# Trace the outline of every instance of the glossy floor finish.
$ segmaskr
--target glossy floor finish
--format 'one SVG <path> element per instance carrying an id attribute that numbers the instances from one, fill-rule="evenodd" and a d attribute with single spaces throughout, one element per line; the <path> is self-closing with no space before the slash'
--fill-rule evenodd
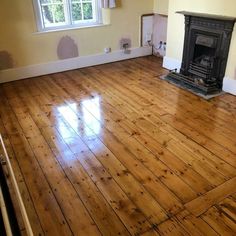
<path id="1" fill-rule="evenodd" d="M 0 130 L 4 138 L 35 235 L 77 235 L 81 236 L 106 235 L 197 235 L 236 235 L 236 230 L 236 97 L 227 94 L 207 101 L 159 79 L 158 77 L 168 72 L 161 68 L 161 60 L 154 57 L 145 57 L 136 59 L 61 73 L 0 85 Z M 24 234 L 23 225 L 19 216 L 19 221 Z"/>

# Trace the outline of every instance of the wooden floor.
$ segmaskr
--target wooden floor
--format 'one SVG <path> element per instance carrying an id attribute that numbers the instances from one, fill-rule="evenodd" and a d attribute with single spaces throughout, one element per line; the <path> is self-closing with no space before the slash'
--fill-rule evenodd
<path id="1" fill-rule="evenodd" d="M 173 236 L 184 235 L 236 235 L 236 97 L 226 94 L 208 101 L 201 99 L 162 80 L 158 77 L 168 72 L 161 68 L 161 60 L 154 57 L 145 57 L 136 59 L 61 73 L 30 79 L 0 85 L 0 131 L 4 138 L 33 230 L 36 235 L 77 235 L 82 236 L 105 235 L 169 235 Z M 22 234 L 25 234 L 23 223 L 19 217 Z"/>

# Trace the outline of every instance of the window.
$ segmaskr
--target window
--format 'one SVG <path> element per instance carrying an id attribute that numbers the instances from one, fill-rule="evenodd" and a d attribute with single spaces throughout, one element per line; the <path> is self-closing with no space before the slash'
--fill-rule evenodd
<path id="1" fill-rule="evenodd" d="M 40 31 L 47 30 L 53 30 L 67 28 L 79 27 L 97 24 L 101 23 L 101 8 L 99 5 L 100 0 L 34 0 L 34 3 L 36 12 L 38 27 Z"/>

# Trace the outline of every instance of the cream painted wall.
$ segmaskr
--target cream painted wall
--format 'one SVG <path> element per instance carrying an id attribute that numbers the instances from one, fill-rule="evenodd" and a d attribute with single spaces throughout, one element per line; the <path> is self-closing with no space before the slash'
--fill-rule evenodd
<path id="1" fill-rule="evenodd" d="M 106 10 L 106 20 L 110 19 L 110 25 L 106 25 L 101 27 L 78 29 L 46 33 L 37 33 L 37 31 L 33 9 L 32 0 L 1 0 L 0 13 L 0 51 L 6 51 L 10 53 L 14 61 L 14 66 L 18 67 L 58 60 L 57 53 L 57 45 L 62 36 L 68 35 L 73 38 L 78 45 L 80 56 L 91 55 L 101 53 L 103 52 L 104 47 L 110 47 L 114 50 L 119 50 L 119 41 L 121 37 L 130 37 L 132 41 L 132 47 L 139 47 L 140 39 L 140 19 L 142 14 L 153 13 L 153 0 L 120 0 L 121 6 L 112 10 Z"/>
<path id="2" fill-rule="evenodd" d="M 168 15 L 168 10 L 169 0 L 154 0 L 154 13 L 166 15 Z"/>
<path id="3" fill-rule="evenodd" d="M 236 16 L 236 7 L 235 0 L 190 0 L 192 1 L 186 0 L 169 0 L 168 24 L 167 43 L 167 57 L 182 61 L 183 44 L 184 38 L 184 16 L 174 12 L 182 10 L 197 12 L 230 16 Z M 231 79 L 236 79 L 236 26 L 233 33 L 229 55 L 226 72 L 226 77 L 233 78 Z"/>

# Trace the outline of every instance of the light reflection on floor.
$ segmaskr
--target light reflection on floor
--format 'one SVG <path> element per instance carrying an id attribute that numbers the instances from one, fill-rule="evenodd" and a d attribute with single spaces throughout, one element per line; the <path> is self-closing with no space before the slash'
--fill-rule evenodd
<path id="1" fill-rule="evenodd" d="M 101 131 L 101 124 L 97 119 L 101 119 L 100 102 L 99 96 L 91 99 L 87 99 L 81 102 L 79 106 L 76 102 L 68 103 L 68 105 L 59 106 L 57 109 L 62 116 L 71 127 L 71 128 L 77 132 L 83 137 L 90 138 L 94 138 L 97 134 L 99 137 L 99 135 Z M 58 120 L 59 125 L 58 127 L 63 137 L 64 135 L 68 137 L 68 132 L 70 132 L 65 126 L 64 124 L 60 124 Z M 95 118 L 89 111 L 89 108 L 91 107 L 93 114 L 95 114 Z M 95 104 L 95 106 L 93 105 L 91 104 Z"/>
<path id="2" fill-rule="evenodd" d="M 101 131 L 101 123 L 96 119 L 97 117 L 100 121 L 101 116 L 100 105 L 100 101 L 99 97 L 96 97 L 92 99 L 88 99 L 81 102 L 81 106 L 82 118 L 85 123 L 86 123 L 87 127 L 85 128 L 85 132 L 88 137 L 91 136 L 91 130 L 93 130 L 93 132 L 95 135 L 99 135 Z M 94 115 L 94 116 L 88 111 L 92 110 L 92 112 Z M 92 104 L 93 103 L 97 105 L 95 106 L 91 106 Z M 92 103 L 90 102 L 92 101 Z"/>

